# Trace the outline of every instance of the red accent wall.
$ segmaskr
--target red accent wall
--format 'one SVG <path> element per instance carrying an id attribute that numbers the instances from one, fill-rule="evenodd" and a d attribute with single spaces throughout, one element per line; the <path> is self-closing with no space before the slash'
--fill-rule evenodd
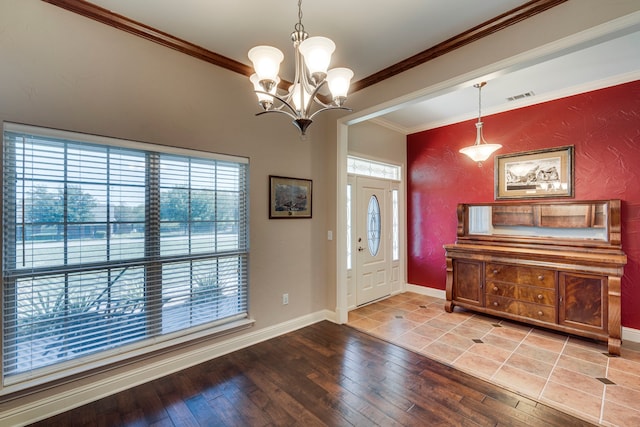
<path id="1" fill-rule="evenodd" d="M 622 325 L 640 330 L 640 223 L 640 81 L 628 83 L 494 115 L 483 117 L 485 140 L 504 145 L 497 155 L 567 145 L 575 145 L 575 200 L 602 199 L 622 199 L 622 245 L 628 259 L 622 283 Z M 456 242 L 456 207 L 458 203 L 487 202 L 494 201 L 494 164 L 491 158 L 480 167 L 457 151 L 475 141 L 475 120 L 464 122 L 414 134 L 407 136 L 408 192 L 407 202 L 408 246 L 408 283 L 444 290 L 446 265 L 443 244 Z"/>

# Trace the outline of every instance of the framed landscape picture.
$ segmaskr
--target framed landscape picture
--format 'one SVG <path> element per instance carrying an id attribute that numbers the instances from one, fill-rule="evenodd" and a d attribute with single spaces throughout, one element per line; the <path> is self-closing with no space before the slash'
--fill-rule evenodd
<path id="1" fill-rule="evenodd" d="M 495 199 L 513 199 L 555 197 L 574 197 L 574 146 L 564 146 L 552 148 L 495 156 Z"/>
<path id="2" fill-rule="evenodd" d="M 273 219 L 290 218 L 312 218 L 312 181 L 307 179 L 293 178 L 269 175 L 270 187 L 269 218 Z"/>

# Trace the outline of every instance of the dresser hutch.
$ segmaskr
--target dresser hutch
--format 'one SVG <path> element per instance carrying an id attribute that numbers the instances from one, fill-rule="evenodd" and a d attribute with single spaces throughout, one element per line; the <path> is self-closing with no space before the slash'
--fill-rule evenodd
<path id="1" fill-rule="evenodd" d="M 508 202 L 481 204 L 459 204 L 457 210 L 457 243 L 444 246 L 446 253 L 446 297 L 445 310 L 450 313 L 456 305 L 471 310 L 606 342 L 610 354 L 619 356 L 621 343 L 621 279 L 627 259 L 621 247 L 620 200 L 596 200 L 598 201 Z"/>

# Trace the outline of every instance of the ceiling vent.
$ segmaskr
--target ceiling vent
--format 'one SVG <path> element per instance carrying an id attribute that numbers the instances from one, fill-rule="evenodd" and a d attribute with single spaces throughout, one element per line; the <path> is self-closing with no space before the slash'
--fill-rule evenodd
<path id="1" fill-rule="evenodd" d="M 510 102 L 519 100 L 530 97 L 534 96 L 536 94 L 532 91 L 527 92 L 509 97 L 506 98 L 507 101 Z"/>

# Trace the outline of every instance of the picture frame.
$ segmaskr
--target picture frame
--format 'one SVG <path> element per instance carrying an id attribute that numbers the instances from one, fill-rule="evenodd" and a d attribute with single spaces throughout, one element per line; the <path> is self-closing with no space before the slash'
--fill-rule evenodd
<path id="1" fill-rule="evenodd" d="M 555 198 L 564 197 L 574 197 L 574 145 L 543 149 L 495 156 L 495 199 Z"/>
<path id="2" fill-rule="evenodd" d="M 269 195 L 269 219 L 298 218 L 312 218 L 312 180 L 306 179 L 269 175 Z"/>

